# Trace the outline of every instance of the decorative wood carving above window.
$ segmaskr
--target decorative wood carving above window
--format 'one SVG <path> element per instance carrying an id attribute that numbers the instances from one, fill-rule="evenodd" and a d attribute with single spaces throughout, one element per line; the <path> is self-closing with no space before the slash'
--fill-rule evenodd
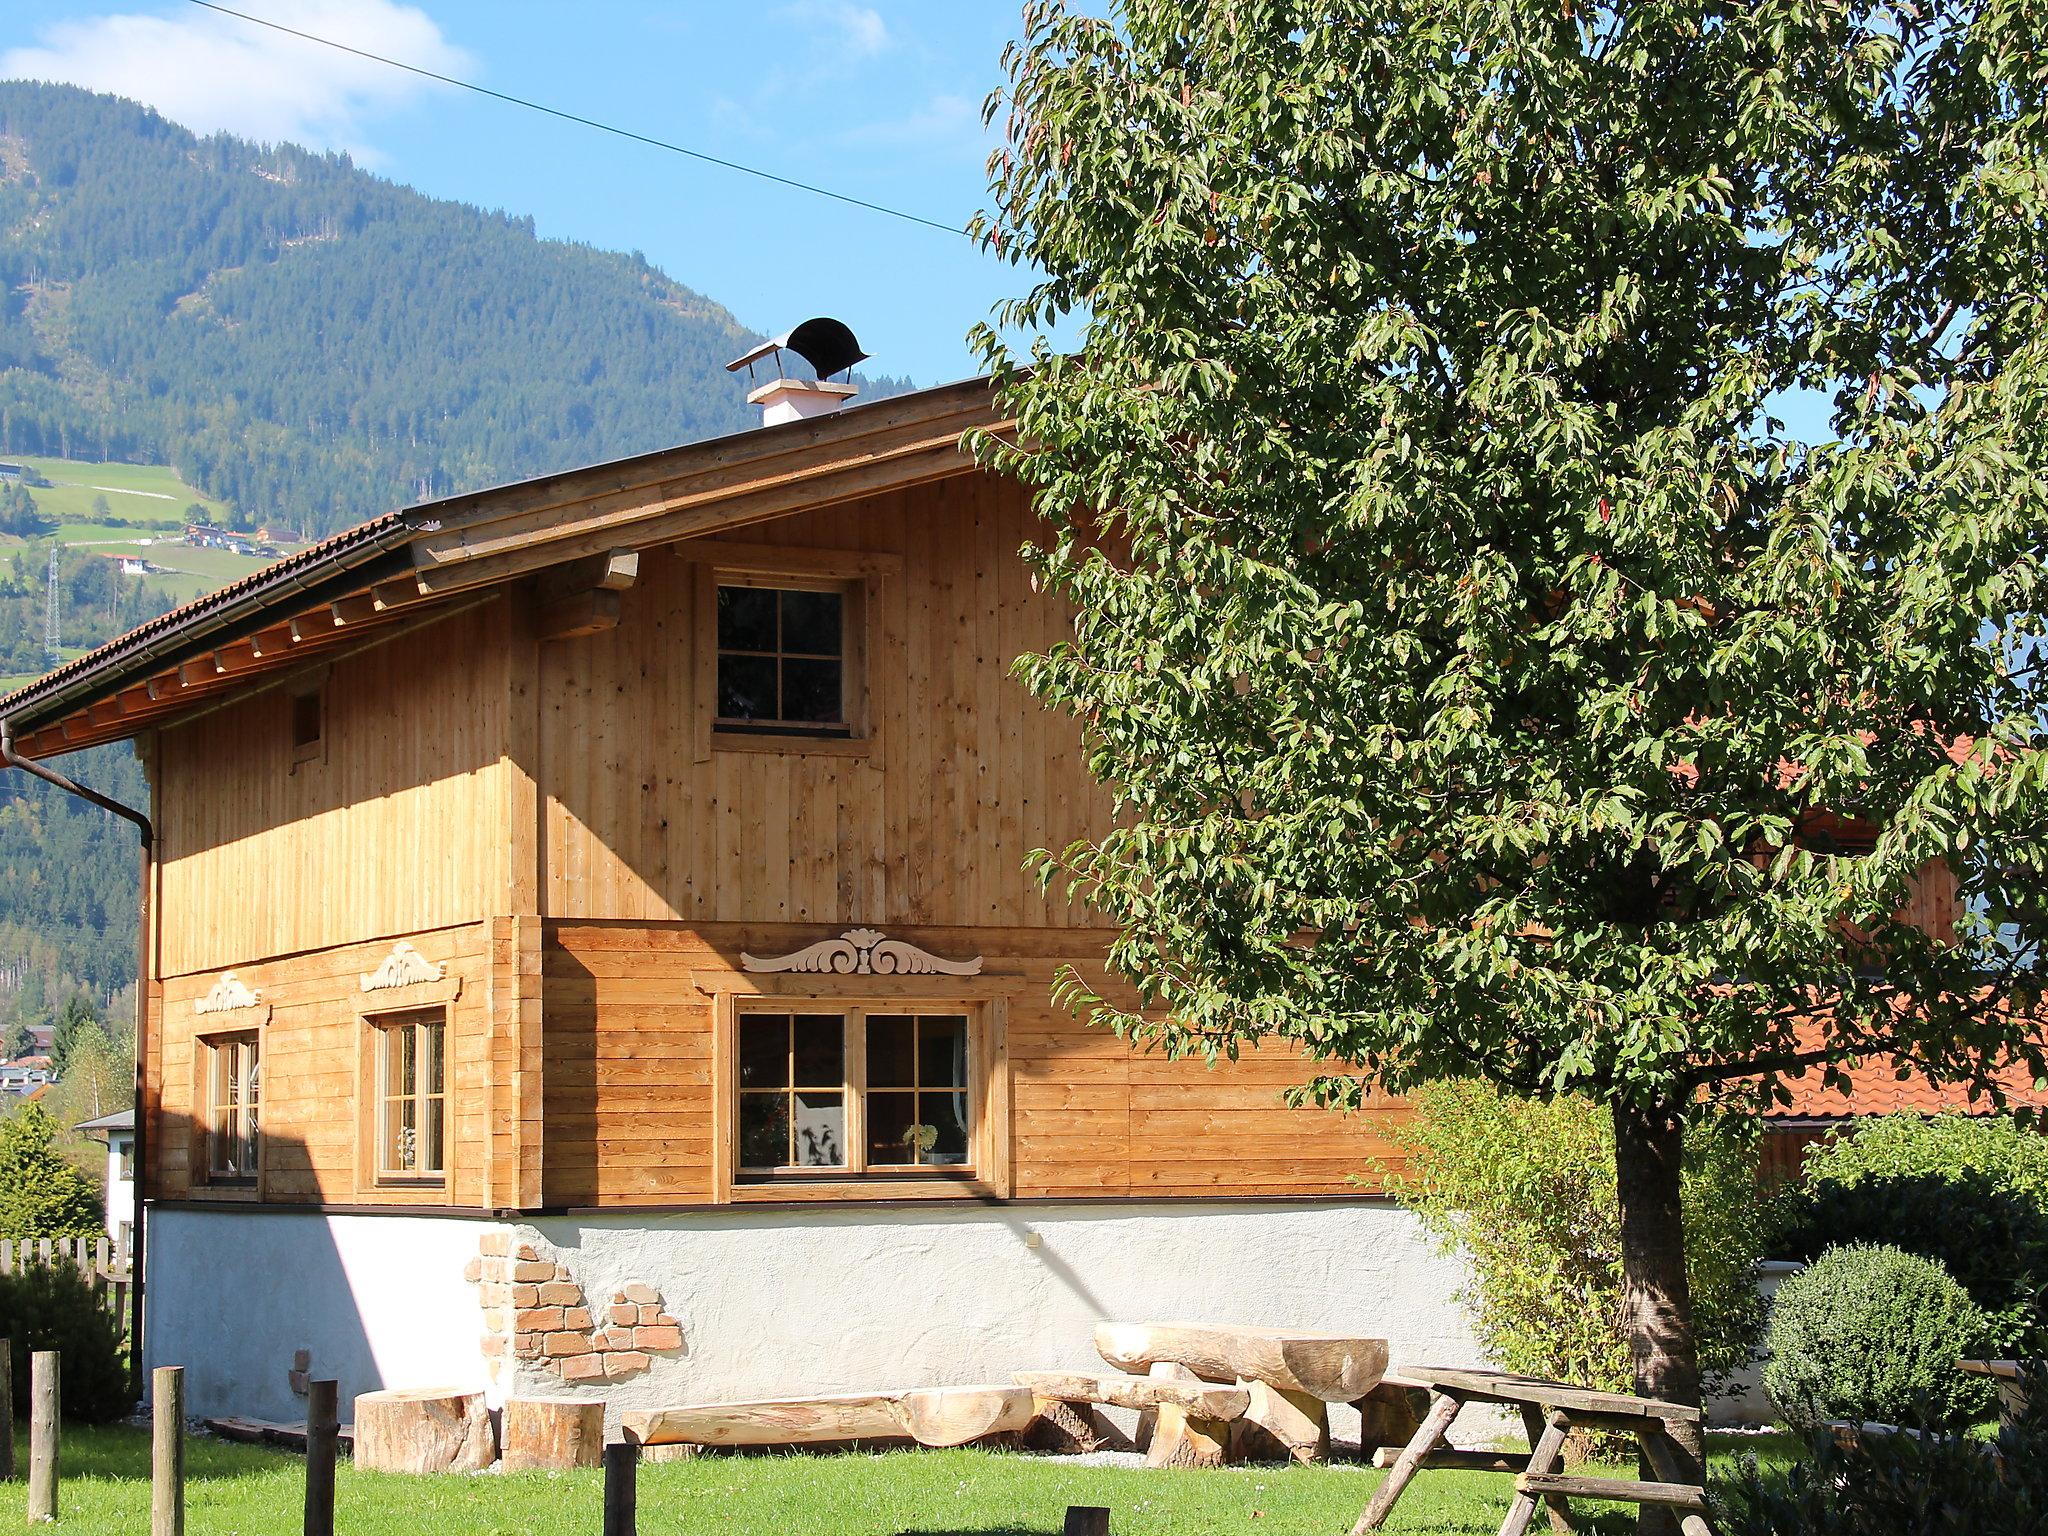
<path id="1" fill-rule="evenodd" d="M 445 977 L 446 965 L 428 961 L 408 942 L 401 940 L 396 943 L 390 953 L 373 972 L 359 975 L 361 991 L 366 992 L 440 981 Z"/>
<path id="2" fill-rule="evenodd" d="M 260 996 L 257 990 L 249 988 L 232 971 L 223 973 L 208 992 L 193 1003 L 193 1011 L 200 1015 L 226 1012 L 260 1006 Z"/>
<path id="3" fill-rule="evenodd" d="M 984 960 L 979 955 L 963 961 L 945 960 L 903 940 L 890 939 L 879 930 L 856 927 L 833 939 L 822 940 L 782 956 L 765 958 L 743 953 L 741 957 L 744 970 L 757 973 L 788 972 L 851 975 L 944 975 L 966 977 L 980 974 Z"/>

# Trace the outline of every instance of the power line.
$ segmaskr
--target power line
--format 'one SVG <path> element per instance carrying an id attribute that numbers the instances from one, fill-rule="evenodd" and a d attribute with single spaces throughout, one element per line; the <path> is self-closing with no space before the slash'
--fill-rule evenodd
<path id="1" fill-rule="evenodd" d="M 196 6 L 496 100 L 810 194 L 955 235 L 965 234 L 962 229 L 925 217 L 639 133 L 361 49 L 206 0 L 188 0 Z"/>

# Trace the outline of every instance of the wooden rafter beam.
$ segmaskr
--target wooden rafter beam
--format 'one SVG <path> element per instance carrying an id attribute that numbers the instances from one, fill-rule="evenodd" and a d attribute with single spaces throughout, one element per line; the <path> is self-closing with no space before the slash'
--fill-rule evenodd
<path id="1" fill-rule="evenodd" d="M 287 622 L 270 627 L 250 637 L 254 656 L 259 659 L 269 659 L 288 652 L 296 641 L 291 625 Z"/>
<path id="2" fill-rule="evenodd" d="M 536 632 L 540 640 L 567 640 L 616 628 L 622 608 L 621 593 L 636 581 L 641 557 L 637 551 L 620 549 L 545 571 L 536 586 L 537 611 Z"/>

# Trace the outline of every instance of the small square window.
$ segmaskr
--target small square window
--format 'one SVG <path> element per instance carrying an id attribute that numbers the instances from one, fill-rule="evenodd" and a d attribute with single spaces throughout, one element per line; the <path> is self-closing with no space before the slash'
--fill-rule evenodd
<path id="1" fill-rule="evenodd" d="M 849 594 L 839 587 L 783 587 L 721 582 L 716 585 L 716 728 L 725 732 L 851 737 L 848 664 Z"/>

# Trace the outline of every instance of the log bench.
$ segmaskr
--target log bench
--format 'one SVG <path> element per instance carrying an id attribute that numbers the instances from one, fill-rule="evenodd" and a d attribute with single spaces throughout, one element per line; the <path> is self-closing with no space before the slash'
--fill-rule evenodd
<path id="1" fill-rule="evenodd" d="M 1151 1372 L 1147 1380 L 1184 1373 L 1189 1380 L 1233 1385 L 1247 1393 L 1243 1413 L 1223 1422 L 1229 1431 L 1212 1450 L 1216 1420 L 1194 1421 L 1184 1411 L 1161 1404 L 1158 1421 L 1170 1435 L 1166 1455 L 1180 1459 L 1155 1464 L 1209 1465 L 1225 1460 L 1274 1457 L 1319 1462 L 1329 1455 L 1328 1404 L 1374 1401 L 1387 1366 L 1388 1347 L 1386 1339 L 1293 1330 L 1225 1325 L 1102 1322 L 1095 1328 L 1095 1347 L 1107 1362 L 1131 1373 Z"/>
<path id="2" fill-rule="evenodd" d="M 1148 1466 L 1217 1465 L 1227 1456 L 1232 1424 L 1244 1417 L 1252 1398 L 1248 1389 L 1205 1382 L 1156 1365 L 1153 1374 L 1144 1377 L 1064 1371 L 1029 1371 L 1016 1373 L 1014 1380 L 1034 1393 L 1036 1417 L 1069 1441 L 1054 1448 L 1091 1451 L 1108 1439 L 1096 1415 L 1074 1415 L 1073 1405 L 1118 1407 L 1156 1415 L 1147 1455 Z"/>
<path id="3" fill-rule="evenodd" d="M 631 1444 L 748 1447 L 910 1440 L 930 1447 L 952 1447 L 1028 1428 L 1034 1413 L 1033 1391 L 1021 1385 L 979 1385 L 826 1395 L 817 1397 L 700 1404 L 621 1413 L 622 1436 Z"/>
<path id="4" fill-rule="evenodd" d="M 1539 1506 L 1546 1508 L 1553 1531 L 1571 1531 L 1567 1500 L 1576 1497 L 1661 1506 L 1676 1510 L 1684 1536 L 1711 1536 L 1704 1486 L 1686 1474 L 1669 1425 L 1701 1422 L 1699 1408 L 1487 1370 L 1405 1365 L 1395 1383 L 1429 1389 L 1428 1413 L 1408 1445 L 1391 1458 L 1375 1458 L 1391 1469 L 1354 1527 L 1353 1536 L 1380 1528 L 1415 1474 L 1428 1468 L 1513 1474 L 1515 1491 L 1500 1536 L 1524 1536 Z M 1636 1434 L 1658 1481 L 1567 1474 L 1560 1470 L 1566 1440 L 1574 1428 L 1618 1430 Z M 1527 1455 L 1451 1449 L 1446 1442 L 1451 1425 L 1470 1401 L 1503 1405 L 1518 1410 L 1530 1439 Z"/>

